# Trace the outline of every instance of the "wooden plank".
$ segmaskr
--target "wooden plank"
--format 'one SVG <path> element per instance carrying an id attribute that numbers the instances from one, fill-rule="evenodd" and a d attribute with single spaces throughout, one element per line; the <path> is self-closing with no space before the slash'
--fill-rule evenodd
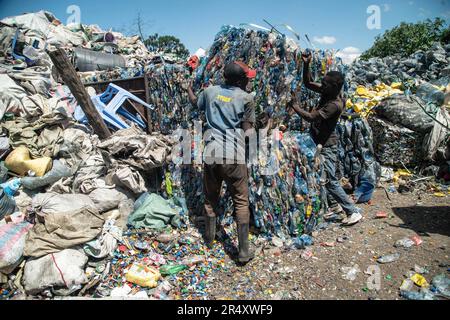
<path id="1" fill-rule="evenodd" d="M 49 55 L 59 74 L 64 82 L 69 88 L 87 117 L 89 123 L 92 127 L 94 131 L 99 137 L 101 139 L 105 139 L 111 136 L 111 132 L 110 131 L 104 122 L 101 116 L 96 109 L 90 97 L 86 91 L 74 67 L 69 60 L 64 50 L 60 48 L 54 51 L 48 52 Z"/>
<path id="2" fill-rule="evenodd" d="M 147 108 L 146 107 L 145 113 L 146 111 L 147 127 L 147 133 L 150 134 L 153 132 L 153 127 L 151 114 L 151 110 Z M 148 83 L 148 76 L 146 73 L 144 76 L 144 84 L 145 96 L 145 100 L 147 104 L 150 104 L 149 90 Z"/>

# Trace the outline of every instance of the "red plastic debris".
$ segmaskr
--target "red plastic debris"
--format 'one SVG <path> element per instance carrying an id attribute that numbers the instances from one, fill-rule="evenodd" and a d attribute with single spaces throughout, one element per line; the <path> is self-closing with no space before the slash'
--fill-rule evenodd
<path id="1" fill-rule="evenodd" d="M 377 219 L 383 219 L 388 217 L 388 214 L 386 212 L 382 211 L 381 211 L 377 213 L 376 216 Z"/>
<path id="2" fill-rule="evenodd" d="M 421 245 L 423 242 L 423 240 L 417 235 L 412 237 L 411 238 L 411 239 L 415 244 L 417 246 Z"/>

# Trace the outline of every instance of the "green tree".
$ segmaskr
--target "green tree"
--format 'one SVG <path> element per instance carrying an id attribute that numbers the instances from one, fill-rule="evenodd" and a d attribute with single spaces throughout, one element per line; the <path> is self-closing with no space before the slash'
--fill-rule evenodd
<path id="1" fill-rule="evenodd" d="M 399 54 L 404 57 L 408 56 L 419 50 L 428 50 L 434 42 L 440 42 L 448 43 L 449 28 L 444 20 L 440 18 L 436 18 L 434 21 L 429 19 L 418 23 L 402 23 L 398 26 L 385 32 L 383 35 L 376 37 L 374 45 L 372 47 L 362 54 L 361 59 L 366 60 L 373 57 L 384 57 L 396 54 Z"/>
<path id="2" fill-rule="evenodd" d="M 156 32 L 154 35 L 150 35 L 144 42 L 147 47 L 150 51 L 156 51 L 175 54 L 181 57 L 185 58 L 189 56 L 189 52 L 186 48 L 184 44 L 177 38 L 173 36 L 159 36 Z"/>

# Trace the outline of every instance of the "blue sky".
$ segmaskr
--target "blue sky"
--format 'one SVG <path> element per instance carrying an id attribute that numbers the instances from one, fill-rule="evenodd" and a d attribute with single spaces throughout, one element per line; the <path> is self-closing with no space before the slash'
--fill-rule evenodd
<path id="1" fill-rule="evenodd" d="M 69 5 L 78 5 L 81 11 L 81 22 L 85 24 L 97 24 L 104 29 L 112 29 L 127 33 L 135 31 L 133 24 L 139 12 L 145 22 L 144 34 L 154 33 L 175 35 L 182 40 L 191 52 L 200 47 L 208 48 L 221 25 L 227 24 L 254 23 L 264 26 L 263 18 L 274 24 L 288 24 L 302 35 L 307 34 L 317 48 L 335 48 L 343 50 L 350 55 L 363 51 L 371 46 L 375 36 L 403 21 L 412 22 L 440 16 L 449 22 L 450 16 L 450 0 L 346 0 L 342 1 L 326 0 L 210 0 L 189 1 L 185 0 L 107 0 L 52 0 L 0 0 L 0 18 L 43 9 L 53 12 L 64 24 L 70 15 L 66 12 Z M 370 5 L 378 5 L 381 10 L 381 29 L 368 30 L 367 25 L 369 15 L 366 11 Z M 279 27 L 280 31 L 290 34 L 285 28 Z M 306 46 L 305 42 L 300 42 L 302 46 Z"/>

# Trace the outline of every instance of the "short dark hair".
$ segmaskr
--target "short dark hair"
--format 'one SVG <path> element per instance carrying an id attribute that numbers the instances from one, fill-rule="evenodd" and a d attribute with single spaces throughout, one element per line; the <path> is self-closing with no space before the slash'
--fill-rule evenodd
<path id="1" fill-rule="evenodd" d="M 232 84 L 236 84 L 246 79 L 246 75 L 244 70 L 237 64 L 233 62 L 231 62 L 226 65 L 224 69 L 224 77 L 227 83 Z"/>
<path id="2" fill-rule="evenodd" d="M 345 82 L 345 77 L 341 72 L 335 71 L 331 71 L 327 73 L 327 76 L 329 79 L 328 83 L 334 87 L 338 92 L 340 92 Z"/>

